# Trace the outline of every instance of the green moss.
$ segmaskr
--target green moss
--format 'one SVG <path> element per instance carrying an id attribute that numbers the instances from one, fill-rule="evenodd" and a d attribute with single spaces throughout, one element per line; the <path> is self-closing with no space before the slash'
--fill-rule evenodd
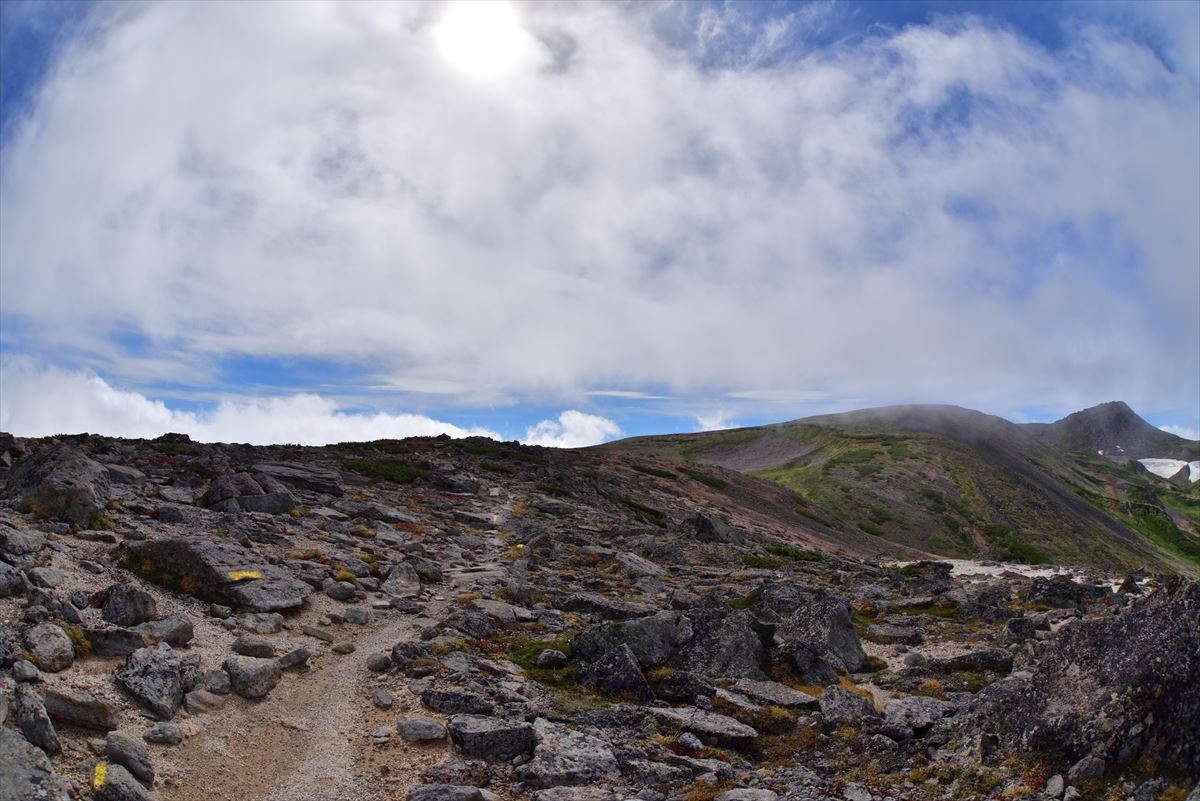
<path id="1" fill-rule="evenodd" d="M 646 522 L 657 527 L 663 528 L 667 527 L 667 521 L 662 512 L 625 496 L 615 495 L 611 499 L 635 514 L 634 515 Z"/>
<path id="2" fill-rule="evenodd" d="M 757 589 L 749 594 L 741 598 L 732 599 L 727 601 L 728 606 L 735 609 L 747 609 L 761 598 L 761 591 Z"/>
<path id="3" fill-rule="evenodd" d="M 366 476 L 382 479 L 393 483 L 402 484 L 412 483 L 420 479 L 428 479 L 430 475 L 428 470 L 410 465 L 401 460 L 393 459 L 358 459 L 345 462 L 345 467 Z"/>
<path id="4" fill-rule="evenodd" d="M 111 517 L 102 514 L 93 519 L 89 527 L 92 530 L 99 530 L 103 531 L 112 530 L 115 526 L 115 524 Z"/>
<path id="5" fill-rule="evenodd" d="M 781 560 L 765 556 L 750 554 L 745 554 L 740 558 L 743 565 L 750 568 L 765 569 L 774 569 L 779 567 L 783 564 Z"/>
<path id="6" fill-rule="evenodd" d="M 665 470 L 645 465 L 635 464 L 632 466 L 634 470 L 645 474 L 670 480 L 675 482 L 678 478 L 675 473 Z"/>
<path id="7" fill-rule="evenodd" d="M 825 561 L 825 555 L 815 551 L 784 545 L 768 545 L 764 547 L 767 552 L 777 556 L 782 556 L 796 561 L 815 562 L 821 562 Z"/>

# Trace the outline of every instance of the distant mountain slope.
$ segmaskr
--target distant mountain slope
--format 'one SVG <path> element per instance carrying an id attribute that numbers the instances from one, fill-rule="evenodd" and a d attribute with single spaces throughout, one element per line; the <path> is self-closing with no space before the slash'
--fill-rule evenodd
<path id="1" fill-rule="evenodd" d="M 1151 425 L 1139 416 L 1126 403 L 1114 401 L 1076 412 L 1052 424 L 1031 423 L 1020 426 L 1042 443 L 1056 450 L 1065 452 L 1078 451 L 1096 453 L 1115 458 L 1156 458 L 1189 461 L 1200 459 L 1200 442 L 1189 441 Z"/>
<path id="2" fill-rule="evenodd" d="M 721 466 L 766 479 L 788 489 L 846 526 L 903 546 L 949 556 L 984 556 L 1026 562 L 1084 563 L 1193 572 L 1200 569 L 1200 493 L 1178 489 L 1137 468 L 1098 457 L 1095 449 L 1074 453 L 1046 444 L 1043 432 L 960 407 L 927 405 L 888 407 L 810 418 L 784 424 L 701 434 L 638 438 L 602 446 L 609 449 Z M 1116 414 L 1106 432 L 1138 432 L 1140 427 Z M 1137 446 L 1158 441 L 1144 432 Z"/>

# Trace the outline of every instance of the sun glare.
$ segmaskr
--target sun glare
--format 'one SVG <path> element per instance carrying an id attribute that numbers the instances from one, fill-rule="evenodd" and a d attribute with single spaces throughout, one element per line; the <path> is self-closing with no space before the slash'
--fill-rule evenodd
<path id="1" fill-rule="evenodd" d="M 451 5 L 435 30 L 436 41 L 443 56 L 458 69 L 478 77 L 497 77 L 511 72 L 532 55 L 534 41 L 521 26 L 512 4 L 503 0 L 460 0 Z"/>

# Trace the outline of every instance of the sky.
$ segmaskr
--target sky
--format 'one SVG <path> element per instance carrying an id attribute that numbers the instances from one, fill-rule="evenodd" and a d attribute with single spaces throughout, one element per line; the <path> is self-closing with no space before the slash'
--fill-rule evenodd
<path id="1" fill-rule="evenodd" d="M 1200 3 L 760 2 L 569 3 L 205 2 L 142 3 L 5 0 L 0 5 L 0 428 L 24 437 L 76 432 L 148 437 L 175 430 L 209 441 L 320 443 L 447 432 L 571 448 L 638 434 L 710 430 L 892 403 L 952 403 L 1022 421 L 1047 421 L 1104 401 L 1123 399 L 1155 425 L 1200 438 Z"/>

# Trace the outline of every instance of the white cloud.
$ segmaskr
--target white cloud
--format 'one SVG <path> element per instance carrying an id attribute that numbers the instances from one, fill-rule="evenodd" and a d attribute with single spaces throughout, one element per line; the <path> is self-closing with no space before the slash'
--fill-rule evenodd
<path id="1" fill-rule="evenodd" d="M 134 364 L 112 342 L 115 331 L 134 331 L 148 343 L 135 368 L 215 377 L 228 356 L 306 357 L 367 364 L 405 390 L 564 404 L 593 385 L 713 397 L 748 386 L 762 399 L 820 386 L 834 397 L 921 397 L 987 407 L 1033 404 L 1072 408 L 1119 396 L 1139 408 L 1193 408 L 1200 379 L 1200 194 L 1200 115 L 1191 27 L 1157 22 L 1183 68 L 1174 71 L 1113 26 L 1068 28 L 1057 52 L 965 16 L 945 24 L 876 31 L 788 59 L 786 44 L 840 8 L 823 2 L 760 31 L 739 6 L 568 4 L 521 4 L 522 23 L 553 57 L 549 69 L 522 62 L 502 79 L 476 80 L 441 57 L 434 32 L 442 5 L 316 2 L 97 4 L 91 34 L 72 43 L 0 157 L 0 306 L 7 349 L 54 359 L 62 353 L 121 384 Z M 662 16 L 682 10 L 682 23 L 698 26 L 680 50 L 656 34 Z"/>
<path id="2" fill-rule="evenodd" d="M 1200 439 L 1200 429 L 1180 425 L 1166 424 L 1158 427 L 1162 430 L 1188 440 L 1196 441 Z"/>
<path id="3" fill-rule="evenodd" d="M 522 441 L 526 444 L 560 448 L 574 448 L 595 445 L 619 437 L 622 432 L 618 425 L 613 421 L 603 417 L 574 410 L 568 410 L 561 413 L 558 420 L 543 420 L 528 428 Z"/>
<path id="4" fill-rule="evenodd" d="M 699 431 L 711 431 L 728 429 L 735 426 L 735 422 L 725 409 L 722 408 L 710 414 L 698 414 L 696 418 Z"/>
<path id="5" fill-rule="evenodd" d="M 42 369 L 26 360 L 5 359 L 0 365 L 0 429 L 21 436 L 41 436 L 88 431 L 113 436 L 152 438 L 171 431 L 186 433 L 198 441 L 320 445 L 338 442 L 446 434 L 455 437 L 477 435 L 500 439 L 499 435 L 486 429 L 468 429 L 415 414 L 355 413 L 340 410 L 335 402 L 310 393 L 285 397 L 225 399 L 208 412 L 177 411 L 135 392 L 118 390 L 97 376 L 51 368 Z"/>

